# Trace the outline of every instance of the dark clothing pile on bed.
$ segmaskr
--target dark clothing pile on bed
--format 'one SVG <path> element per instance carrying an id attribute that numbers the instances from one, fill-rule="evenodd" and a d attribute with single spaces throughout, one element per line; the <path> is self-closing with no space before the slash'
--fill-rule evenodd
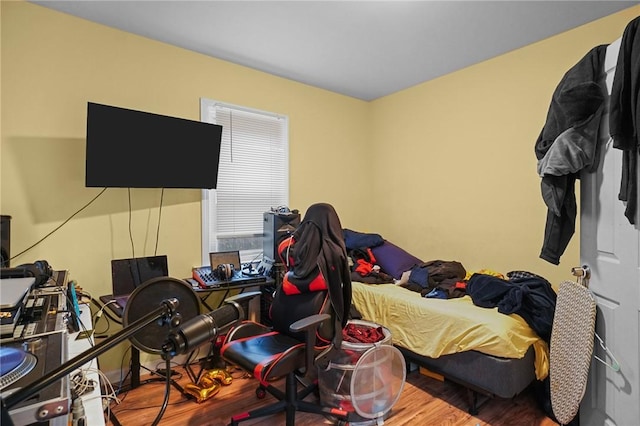
<path id="1" fill-rule="evenodd" d="M 424 262 L 385 240 L 381 235 L 377 234 L 359 232 L 343 228 L 343 234 L 347 250 L 352 263 L 351 270 L 351 280 L 372 284 L 379 284 L 396 283 L 412 291 L 420 293 L 423 297 L 445 299 L 460 297 L 464 296 L 466 284 L 464 280 L 466 276 L 466 270 L 460 262 L 452 261 L 435 260 Z M 400 275 L 405 272 L 408 274 L 408 281 L 402 282 Z M 375 255 L 376 249 L 381 257 L 379 266 Z"/>
<path id="2" fill-rule="evenodd" d="M 411 269 L 408 284 L 403 286 L 410 290 L 419 292 L 423 297 L 447 299 L 461 297 L 466 295 L 464 279 L 467 273 L 461 262 L 453 261 L 434 260 L 418 264 Z"/>
<path id="3" fill-rule="evenodd" d="M 385 241 L 379 234 L 357 232 L 349 229 L 343 229 L 343 235 L 347 251 L 352 264 L 351 269 L 351 280 L 372 284 L 378 284 L 393 283 L 393 277 L 381 270 L 371 249 L 383 245 Z"/>
<path id="4" fill-rule="evenodd" d="M 507 280 L 489 275 L 479 274 L 473 274 L 467 283 L 467 293 L 472 299 L 475 305 L 488 308 L 498 307 L 498 312 L 505 314 L 515 313 L 521 316 L 538 335 L 543 340 L 550 342 L 551 333 L 556 301 L 556 294 L 548 280 L 534 274 L 516 276 Z"/>
<path id="5" fill-rule="evenodd" d="M 376 263 L 376 259 L 370 247 L 369 248 L 353 249 L 348 252 L 349 257 L 352 263 L 351 270 L 351 277 L 352 281 L 358 281 L 370 284 L 376 284 L 393 283 L 393 277 L 383 272 Z"/>

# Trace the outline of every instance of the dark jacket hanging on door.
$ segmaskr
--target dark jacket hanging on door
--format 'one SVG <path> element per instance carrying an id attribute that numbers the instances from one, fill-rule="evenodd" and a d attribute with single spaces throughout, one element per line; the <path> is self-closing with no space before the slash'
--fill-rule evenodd
<path id="1" fill-rule="evenodd" d="M 544 201 L 548 208 L 544 239 L 540 258 L 557 265 L 575 230 L 575 221 L 577 213 L 575 195 L 575 182 L 581 170 L 592 171 L 597 162 L 599 147 L 598 139 L 600 125 L 606 98 L 606 88 L 604 82 L 604 61 L 607 45 L 601 45 L 592 49 L 575 65 L 565 74 L 554 92 L 545 124 L 535 144 L 535 151 L 538 162 L 538 174 L 542 177 L 541 188 Z"/>
<path id="2" fill-rule="evenodd" d="M 640 125 L 640 32 L 638 28 L 640 24 L 640 16 L 628 24 L 623 34 L 611 91 L 609 124 L 614 148 L 623 150 L 622 175 L 619 200 L 627 202 L 625 215 L 631 224 L 635 223 L 637 204 L 637 173 L 638 151 L 640 144 L 640 138 L 638 126 Z"/>

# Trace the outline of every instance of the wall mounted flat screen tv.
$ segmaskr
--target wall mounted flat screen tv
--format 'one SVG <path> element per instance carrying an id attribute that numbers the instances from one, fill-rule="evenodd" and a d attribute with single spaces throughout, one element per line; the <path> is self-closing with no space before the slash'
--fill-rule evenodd
<path id="1" fill-rule="evenodd" d="M 202 122 L 88 102 L 86 140 L 86 187 L 159 188 L 187 188 L 216 189 L 217 182 L 222 126 Z"/>

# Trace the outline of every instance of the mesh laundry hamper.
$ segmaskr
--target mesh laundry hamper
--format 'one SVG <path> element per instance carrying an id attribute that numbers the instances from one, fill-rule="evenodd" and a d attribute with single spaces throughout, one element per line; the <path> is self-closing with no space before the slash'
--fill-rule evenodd
<path id="1" fill-rule="evenodd" d="M 392 346 L 390 331 L 384 327 L 374 323 L 358 320 L 352 320 L 348 323 L 375 328 L 381 327 L 384 335 L 383 340 L 373 343 L 358 343 L 343 341 L 338 355 L 332 360 L 327 369 L 318 371 L 318 382 L 321 402 L 325 405 L 334 407 L 350 412 L 350 425 L 370 425 L 379 424 L 381 419 L 385 418 L 400 396 L 406 377 L 406 366 L 404 358 L 398 349 Z"/>

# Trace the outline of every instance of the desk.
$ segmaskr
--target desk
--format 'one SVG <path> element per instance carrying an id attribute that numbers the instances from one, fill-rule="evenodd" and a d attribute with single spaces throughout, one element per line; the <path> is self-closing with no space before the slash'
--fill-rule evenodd
<path id="1" fill-rule="evenodd" d="M 238 293 L 242 293 L 247 289 L 274 285 L 275 281 L 268 277 L 266 281 L 235 285 L 226 285 L 218 287 L 207 288 L 205 289 L 197 287 L 192 283 L 192 278 L 183 280 L 192 285 L 194 292 L 202 304 L 210 311 L 212 311 L 220 307 L 231 292 L 239 290 Z M 137 388 L 140 384 L 140 352 L 133 344 L 131 347 L 131 388 Z M 120 306 L 115 303 L 110 303 L 113 299 L 113 295 L 106 295 L 98 297 L 101 303 L 119 318 L 123 318 L 124 310 Z M 214 293 L 219 293 L 224 292 L 221 300 L 214 308 L 207 303 L 207 299 Z M 191 356 L 187 358 L 190 360 Z"/>
<path id="2" fill-rule="evenodd" d="M 221 307 L 227 297 L 229 297 L 229 293 L 234 290 L 241 290 L 237 293 L 243 293 L 246 289 L 267 286 L 272 286 L 275 284 L 275 280 L 271 278 L 267 278 L 266 281 L 235 285 L 223 285 L 219 287 L 206 288 L 206 289 L 198 287 L 194 282 L 194 280 L 190 278 L 185 280 L 192 285 L 192 287 L 203 305 L 210 311 Z M 207 303 L 207 299 L 214 293 L 218 293 L 221 292 L 225 292 L 217 306 L 213 307 Z"/>
<path id="3" fill-rule="evenodd" d="M 105 424 L 103 413 L 101 388 L 98 370 L 97 357 L 88 362 L 81 367 L 87 378 L 93 380 L 96 384 L 91 392 L 87 392 L 81 397 L 83 404 L 86 418 L 88 419 L 87 424 L 94 426 L 104 426 Z M 90 348 L 94 345 L 93 336 L 78 340 L 77 338 L 80 333 L 68 333 L 68 359 L 74 358 Z M 87 330 L 92 330 L 92 325 L 91 311 L 88 304 L 81 304 L 81 322 Z M 69 376 L 72 377 L 76 372 L 71 372 Z"/>

